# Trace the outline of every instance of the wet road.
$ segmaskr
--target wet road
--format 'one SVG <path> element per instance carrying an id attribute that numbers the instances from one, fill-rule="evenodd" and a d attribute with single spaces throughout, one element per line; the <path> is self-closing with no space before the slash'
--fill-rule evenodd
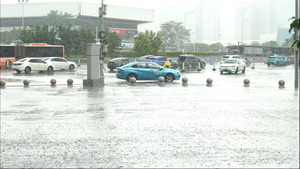
<path id="1" fill-rule="evenodd" d="M 6 87 L 1 89 L 1 167 L 27 168 L 31 167 L 38 168 L 86 168 L 90 167 L 94 168 L 173 167 L 179 168 L 186 167 L 242 168 L 251 167 L 273 167 L 278 168 L 299 167 L 299 90 L 294 90 L 294 64 L 286 67 L 268 67 L 262 63 L 256 63 L 255 69 L 248 68 L 245 74 L 226 74 L 222 75 L 217 71 L 212 71 L 212 64 L 200 72 L 193 72 L 183 73 L 189 80 L 187 86 L 183 86 L 180 80 L 160 86 L 156 81 L 139 81 L 134 87 L 128 82 L 116 79 L 114 72 L 105 72 L 105 86 L 101 88 L 83 88 L 82 79 L 86 78 L 86 69 L 84 65 L 74 72 L 57 72 L 53 75 L 34 73 L 30 75 L 16 74 L 12 71 L 1 69 L 1 78 L 6 80 Z M 66 82 L 69 77 L 75 81 L 73 87 L 68 87 Z M 206 86 L 206 78 L 213 78 L 213 87 Z M 277 82 L 281 79 L 285 80 L 285 88 L 279 88 Z M 25 78 L 30 80 L 30 87 L 24 87 L 22 82 Z M 250 79 L 250 87 L 244 87 L 243 80 L 246 78 Z M 58 82 L 55 87 L 50 87 L 50 81 L 53 77 Z"/>

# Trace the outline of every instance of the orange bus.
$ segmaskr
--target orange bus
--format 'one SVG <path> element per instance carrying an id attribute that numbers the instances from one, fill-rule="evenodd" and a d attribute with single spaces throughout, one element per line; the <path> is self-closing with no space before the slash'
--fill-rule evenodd
<path id="1" fill-rule="evenodd" d="M 11 67 L 13 62 L 23 58 L 38 58 L 42 59 L 48 57 L 59 57 L 64 58 L 65 56 L 64 50 L 64 46 L 60 45 L 50 45 L 43 43 L 28 43 L 30 44 L 19 45 L 21 46 L 11 45 L 0 45 L 0 66 L 3 67 Z"/>

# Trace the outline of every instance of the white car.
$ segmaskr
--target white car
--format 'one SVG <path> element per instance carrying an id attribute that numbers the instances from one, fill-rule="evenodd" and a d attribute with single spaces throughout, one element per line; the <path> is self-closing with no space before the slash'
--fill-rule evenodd
<path id="1" fill-rule="evenodd" d="M 21 73 L 23 71 L 27 74 L 31 72 L 32 71 L 37 71 L 41 72 L 45 71 L 49 73 L 53 73 L 54 68 L 53 67 L 53 66 L 47 63 L 41 59 L 33 58 L 25 58 L 17 61 L 12 64 L 12 69 L 16 71 L 17 73 Z"/>
<path id="2" fill-rule="evenodd" d="M 49 64 L 53 65 L 55 71 L 56 70 L 71 70 L 71 71 L 77 68 L 78 67 L 76 63 L 71 61 L 67 61 L 66 59 L 58 57 L 49 57 L 42 59 Z"/>
<path id="3" fill-rule="evenodd" d="M 220 67 L 219 65 L 219 70 L 222 75 L 224 71 L 225 72 L 231 73 L 233 72 L 237 74 L 240 70 L 243 73 L 245 73 L 245 62 L 241 59 L 226 59 L 225 61 L 221 62 Z"/>

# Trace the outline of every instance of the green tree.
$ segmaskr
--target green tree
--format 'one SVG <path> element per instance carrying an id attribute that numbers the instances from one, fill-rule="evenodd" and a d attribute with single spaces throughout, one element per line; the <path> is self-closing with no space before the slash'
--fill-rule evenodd
<path id="1" fill-rule="evenodd" d="M 291 32 L 294 28 L 294 31 L 299 31 L 300 27 L 300 18 L 297 19 L 294 17 L 293 17 L 288 20 L 293 20 L 291 24 L 290 23 L 290 27 L 289 31 L 291 34 Z M 300 40 L 300 36 L 299 33 L 297 38 L 299 39 L 294 40 L 294 41 L 291 46 L 292 47 L 296 46 L 300 51 L 300 42 L 299 38 Z"/>
<path id="2" fill-rule="evenodd" d="M 293 37 L 292 36 L 289 38 L 285 39 L 285 41 L 282 45 L 282 46 L 291 47 L 293 43 Z"/>
<path id="3" fill-rule="evenodd" d="M 34 40 L 35 34 L 35 27 L 32 23 L 29 27 L 25 26 L 24 27 L 20 35 L 20 41 L 21 39 L 23 43 L 31 43 L 35 42 L 35 38 Z"/>
<path id="4" fill-rule="evenodd" d="M 119 51 L 122 49 L 122 44 L 121 42 L 122 40 L 119 35 L 115 32 L 110 32 L 108 29 L 106 32 L 106 37 L 108 38 L 106 38 L 108 42 L 108 54 L 107 52 L 106 56 L 111 58 L 115 57 L 119 55 L 118 52 Z"/>
<path id="5" fill-rule="evenodd" d="M 20 33 L 23 31 L 19 28 L 19 29 L 12 28 L 14 29 L 10 31 L 8 31 L 0 32 L 0 43 L 9 44 L 12 42 L 17 41 L 15 40 L 19 40 Z"/>
<path id="6" fill-rule="evenodd" d="M 221 51 L 223 47 L 222 43 L 220 42 L 216 43 L 214 43 L 210 45 L 210 51 Z"/>
<path id="7" fill-rule="evenodd" d="M 190 30 L 185 29 L 185 27 L 181 24 L 183 23 L 178 23 L 174 21 L 170 21 L 165 23 L 160 26 L 161 32 L 160 30 L 162 40 L 163 40 L 165 46 L 167 46 L 176 47 L 178 51 L 180 48 L 184 48 L 184 45 L 185 43 L 190 41 Z"/>
<path id="8" fill-rule="evenodd" d="M 157 34 L 151 30 L 147 30 L 144 32 L 140 32 L 134 39 L 134 44 L 133 51 L 139 56 L 148 55 L 146 54 L 151 54 L 155 55 L 162 46 L 163 44 L 163 42 L 160 36 L 160 35 L 159 31 Z"/>
<path id="9" fill-rule="evenodd" d="M 45 24 L 53 26 L 56 26 L 61 25 L 66 26 L 74 24 L 74 19 L 72 19 L 72 15 L 66 12 L 63 14 L 64 13 L 57 11 L 59 10 L 51 10 L 50 13 L 46 14 L 48 15 L 44 17 L 44 20 Z"/>
<path id="10" fill-rule="evenodd" d="M 268 41 L 261 44 L 263 46 L 278 46 L 277 42 L 275 41 Z"/>
<path id="11" fill-rule="evenodd" d="M 256 46 L 260 46 L 260 43 L 257 41 L 252 41 L 250 45 Z"/>

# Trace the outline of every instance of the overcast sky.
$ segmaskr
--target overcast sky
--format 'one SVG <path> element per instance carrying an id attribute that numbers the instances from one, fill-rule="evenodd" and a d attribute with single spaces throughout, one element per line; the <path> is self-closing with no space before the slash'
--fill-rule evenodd
<path id="1" fill-rule="evenodd" d="M 160 11 L 167 6 L 170 6 L 170 4 L 176 8 L 177 7 L 179 8 L 183 6 L 187 3 L 188 3 L 195 0 L 103 0 L 104 4 L 110 5 L 114 5 L 130 7 L 145 8 L 153 9 L 157 11 Z M 252 1 L 250 0 L 218 0 L 219 4 L 224 7 L 220 9 L 221 15 L 221 20 L 225 20 L 222 18 L 233 18 L 236 5 L 244 1 Z M 100 0 L 0 0 L 1 4 L 14 3 L 24 2 L 28 1 L 28 3 L 32 3 L 51 2 L 75 2 L 73 1 L 80 2 L 88 2 L 97 3 L 101 4 L 103 2 Z M 231 34 L 232 26 L 235 22 L 232 20 L 233 23 L 229 23 L 225 24 L 222 25 L 222 32 L 227 32 L 227 34 Z"/>

